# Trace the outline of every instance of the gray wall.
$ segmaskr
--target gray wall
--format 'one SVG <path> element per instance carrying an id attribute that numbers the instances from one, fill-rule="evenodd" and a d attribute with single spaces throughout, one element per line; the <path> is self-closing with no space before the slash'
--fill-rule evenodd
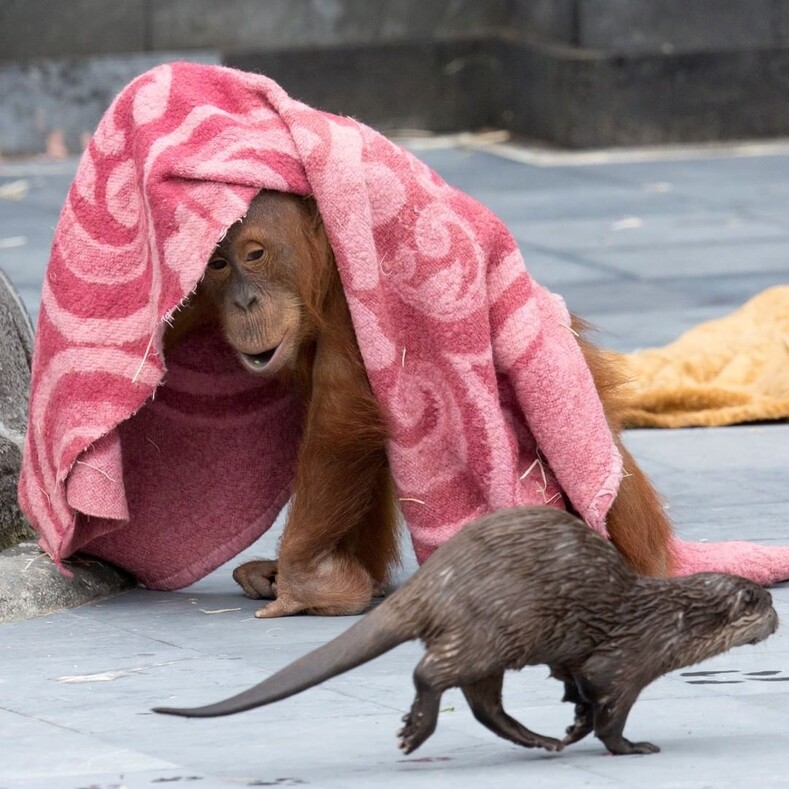
<path id="1" fill-rule="evenodd" d="M 789 41 L 789 0 L 0 0 L 0 60 L 210 48 L 229 53 L 300 47 L 323 47 L 484 36 L 497 31 L 512 36 L 532 35 L 575 47 L 626 53 L 655 53 L 739 50 L 773 46 Z"/>
<path id="2" fill-rule="evenodd" d="M 79 153 L 113 99 L 123 87 L 140 74 L 164 62 L 180 59 L 212 64 L 220 63 L 217 53 L 191 50 L 187 53 L 175 52 L 137 53 L 126 55 L 105 55 L 77 58 L 0 62 L 0 156 L 48 153 L 54 156 Z"/>
<path id="3" fill-rule="evenodd" d="M 734 51 L 777 46 L 789 42 L 789 0 L 515 0 L 510 25 L 515 29 L 578 48 L 628 54 Z"/>
<path id="4" fill-rule="evenodd" d="M 750 49 L 774 46 L 787 38 L 786 20 L 789 3 L 784 0 L 643 0 L 582 0 L 578 5 L 578 24 L 580 44 L 585 47 L 606 49 L 625 53 L 648 52 L 695 52 Z"/>
<path id="5" fill-rule="evenodd" d="M 116 92 L 141 71 L 164 60 L 195 59 L 266 73 L 294 96 L 316 107 L 356 117 L 383 130 L 418 128 L 439 132 L 495 127 L 575 148 L 789 135 L 789 0 L 0 0 L 0 155 L 77 153 Z"/>
<path id="6" fill-rule="evenodd" d="M 463 36 L 477 36 L 505 26 L 510 18 L 511 0 L 0 0 L 0 60 L 165 50 L 216 49 L 225 53 L 305 46 L 333 46 Z"/>

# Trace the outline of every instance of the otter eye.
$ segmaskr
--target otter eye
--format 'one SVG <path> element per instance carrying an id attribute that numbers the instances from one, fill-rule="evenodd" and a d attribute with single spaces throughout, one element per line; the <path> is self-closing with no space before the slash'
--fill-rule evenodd
<path id="1" fill-rule="evenodd" d="M 208 264 L 208 268 L 212 270 L 221 270 L 227 266 L 227 261 L 221 258 L 215 258 L 210 260 Z"/>
<path id="2" fill-rule="evenodd" d="M 251 251 L 247 254 L 246 259 L 247 262 L 255 261 L 260 260 L 263 256 L 266 251 L 262 248 Z"/>
<path id="3" fill-rule="evenodd" d="M 744 605 L 749 606 L 753 606 L 757 601 L 757 596 L 756 592 L 752 589 L 748 589 L 743 592 L 742 597 L 742 601 Z"/>
<path id="4" fill-rule="evenodd" d="M 738 591 L 731 613 L 731 620 L 734 621 L 741 617 L 751 614 L 757 606 L 761 598 L 759 591 L 751 588 L 746 588 Z"/>

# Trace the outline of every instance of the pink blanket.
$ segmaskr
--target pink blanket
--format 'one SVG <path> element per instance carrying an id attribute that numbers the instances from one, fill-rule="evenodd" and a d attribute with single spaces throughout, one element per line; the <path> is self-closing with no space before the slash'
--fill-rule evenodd
<path id="1" fill-rule="evenodd" d="M 494 509 L 529 503 L 563 505 L 562 492 L 591 527 L 605 534 L 605 515 L 616 493 L 622 469 L 588 370 L 573 338 L 563 301 L 530 280 L 513 239 L 496 217 L 382 136 L 355 121 L 319 112 L 289 98 L 277 84 L 263 77 L 218 67 L 179 63 L 153 69 L 130 84 L 109 108 L 81 162 L 58 225 L 44 286 L 33 369 L 29 428 L 19 489 L 21 507 L 41 535 L 41 545 L 58 562 L 80 549 L 126 567 L 148 587 L 170 589 L 188 585 L 232 557 L 266 531 L 289 496 L 301 423 L 291 393 L 244 371 L 216 333 L 195 334 L 164 361 L 161 341 L 167 321 L 196 286 L 217 239 L 242 215 L 261 187 L 315 196 L 332 244 L 371 385 L 391 426 L 390 464 L 417 555 L 422 561 L 466 522 Z M 789 550 L 739 544 L 694 546 L 676 543 L 677 572 L 713 568 L 738 570 L 765 582 L 789 576 Z"/>

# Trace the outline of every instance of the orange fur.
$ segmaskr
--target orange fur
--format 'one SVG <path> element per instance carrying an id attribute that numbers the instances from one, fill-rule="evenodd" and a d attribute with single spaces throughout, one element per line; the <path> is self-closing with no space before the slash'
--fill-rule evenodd
<path id="1" fill-rule="evenodd" d="M 313 201 L 275 192 L 261 192 L 253 202 L 246 217 L 231 228 L 216 249 L 191 304 L 178 314 L 164 346 L 166 350 L 202 321 L 219 319 L 228 342 L 238 353 L 243 364 L 257 374 L 286 377 L 303 392 L 305 425 L 296 468 L 292 504 L 275 561 L 249 562 L 237 568 L 233 575 L 251 597 L 276 597 L 275 601 L 259 611 L 258 616 L 277 616 L 305 611 L 329 615 L 358 613 L 368 605 L 372 595 L 385 585 L 398 558 L 397 509 L 385 449 L 387 434 L 380 409 L 370 389 L 332 253 Z M 257 369 L 249 359 L 276 346 L 280 348 L 270 362 Z"/>
<path id="2" fill-rule="evenodd" d="M 657 493 L 646 476 L 621 442 L 622 416 L 625 406 L 623 387 L 625 380 L 613 356 L 590 343 L 583 335 L 588 326 L 580 319 L 573 315 L 573 328 L 578 336 L 578 341 L 594 380 L 610 427 L 622 456 L 625 475 L 607 517 L 607 526 L 612 541 L 632 566 L 642 574 L 659 577 L 668 575 L 671 570 L 670 542 L 672 534 L 672 527 Z"/>
<path id="3" fill-rule="evenodd" d="M 379 406 L 371 392 L 337 269 L 314 201 L 282 193 L 263 191 L 255 198 L 246 217 L 232 226 L 211 257 L 204 279 L 165 337 L 166 351 L 199 324 L 217 320 L 243 365 L 257 374 L 287 377 L 304 395 L 305 429 L 298 455 L 292 505 L 275 560 L 250 561 L 235 569 L 234 577 L 250 597 L 272 597 L 276 599 L 256 614 L 262 618 L 306 611 L 328 615 L 358 613 L 369 604 L 371 596 L 386 584 L 397 559 L 397 508 L 385 448 L 387 433 Z M 581 337 L 582 321 L 573 319 L 581 348 L 592 372 L 611 428 L 622 453 L 627 474 L 607 519 L 612 541 L 636 570 L 649 575 L 666 575 L 670 569 L 669 542 L 672 530 L 655 491 L 621 443 L 621 380 L 612 359 Z"/>

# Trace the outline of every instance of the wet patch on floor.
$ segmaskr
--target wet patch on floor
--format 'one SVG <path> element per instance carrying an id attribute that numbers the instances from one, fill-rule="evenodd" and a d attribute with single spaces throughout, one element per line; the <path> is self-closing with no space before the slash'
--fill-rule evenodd
<path id="1" fill-rule="evenodd" d="M 789 675 L 780 676 L 784 673 L 780 670 L 765 670 L 749 672 L 742 672 L 738 670 L 719 670 L 715 671 L 700 671 L 682 672 L 679 676 L 692 678 L 686 680 L 687 684 L 701 685 L 708 684 L 741 684 L 749 680 L 767 682 L 778 682 L 789 681 Z M 734 678 L 734 674 L 745 678 Z"/>

